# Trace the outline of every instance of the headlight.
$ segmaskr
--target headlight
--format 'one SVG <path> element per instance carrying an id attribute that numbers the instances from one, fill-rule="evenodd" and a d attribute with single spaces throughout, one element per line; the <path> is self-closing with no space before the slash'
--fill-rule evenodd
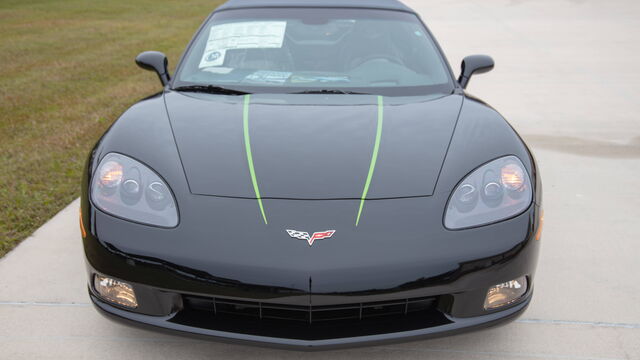
<path id="1" fill-rule="evenodd" d="M 447 206 L 444 223 L 448 229 L 459 229 L 489 224 L 518 215 L 528 208 L 532 201 L 532 188 L 529 176 L 521 161 L 516 156 L 507 156 L 490 162 L 477 169 L 460 182 L 452 194 Z"/>
<path id="2" fill-rule="evenodd" d="M 109 153 L 101 161 L 93 178 L 91 194 L 94 205 L 106 213 L 132 221 L 165 227 L 175 227 L 178 223 L 178 215 L 175 200 L 169 187 L 154 171 L 137 161 L 121 154 Z"/>

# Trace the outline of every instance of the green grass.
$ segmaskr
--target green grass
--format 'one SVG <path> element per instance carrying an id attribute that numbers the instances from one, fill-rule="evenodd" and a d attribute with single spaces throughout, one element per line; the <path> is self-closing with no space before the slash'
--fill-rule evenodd
<path id="1" fill-rule="evenodd" d="M 98 138 L 123 111 L 138 100 L 159 90 L 160 85 L 156 75 L 138 68 L 134 62 L 135 55 L 144 50 L 158 50 L 166 53 L 173 67 L 187 43 L 202 21 L 223 0 L 111 0 L 105 1 L 83 0 L 3 0 L 0 4 L 0 258 L 79 195 L 81 168 L 89 151 Z"/>

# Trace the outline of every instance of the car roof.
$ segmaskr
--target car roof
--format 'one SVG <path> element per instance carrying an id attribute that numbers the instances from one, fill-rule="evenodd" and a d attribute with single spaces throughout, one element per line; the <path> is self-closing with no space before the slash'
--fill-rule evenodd
<path id="1" fill-rule="evenodd" d="M 229 0 L 218 8 L 216 11 L 229 9 L 252 8 L 295 7 L 337 8 L 359 8 L 382 9 L 409 12 L 413 13 L 415 12 L 398 0 Z"/>

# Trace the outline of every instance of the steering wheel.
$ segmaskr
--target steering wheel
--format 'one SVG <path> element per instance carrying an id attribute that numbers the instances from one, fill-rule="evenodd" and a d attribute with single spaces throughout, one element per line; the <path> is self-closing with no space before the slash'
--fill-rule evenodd
<path id="1" fill-rule="evenodd" d="M 351 60 L 349 65 L 351 70 L 359 67 L 368 62 L 379 60 L 386 60 L 393 63 L 403 66 L 405 66 L 404 62 L 398 57 L 393 55 L 385 54 L 374 54 L 362 57 Z"/>

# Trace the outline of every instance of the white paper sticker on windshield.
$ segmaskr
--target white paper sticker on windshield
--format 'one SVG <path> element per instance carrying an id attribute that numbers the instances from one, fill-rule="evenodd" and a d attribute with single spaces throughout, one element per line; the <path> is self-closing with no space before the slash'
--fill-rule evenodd
<path id="1" fill-rule="evenodd" d="M 216 74 L 227 74 L 231 73 L 234 69 L 235 68 L 223 67 L 209 67 L 202 70 L 204 71 Z"/>
<path id="2" fill-rule="evenodd" d="M 281 48 L 283 44 L 287 21 L 257 21 L 255 22 L 240 22 L 230 23 L 212 26 L 202 59 L 199 66 L 201 68 L 215 66 L 223 66 L 227 50 L 236 49 L 250 49 Z"/>

